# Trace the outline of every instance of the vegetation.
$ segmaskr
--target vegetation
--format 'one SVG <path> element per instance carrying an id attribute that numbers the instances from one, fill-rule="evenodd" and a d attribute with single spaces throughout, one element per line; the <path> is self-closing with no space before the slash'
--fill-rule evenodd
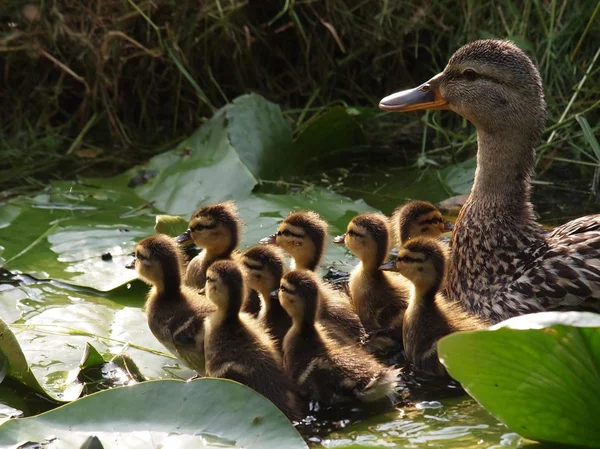
<path id="1" fill-rule="evenodd" d="M 532 0 L 499 4 L 491 1 L 411 2 L 404 0 L 351 1 L 347 0 L 250 2 L 246 0 L 187 1 L 89 0 L 46 0 L 42 2 L 23 0 L 8 3 L 0 23 L 0 49 L 5 89 L 0 89 L 1 152 L 0 189 L 30 190 L 49 178 L 69 178 L 93 168 L 103 173 L 121 171 L 187 135 L 226 102 L 251 90 L 282 106 L 297 131 L 313 113 L 337 104 L 374 107 L 380 98 L 394 89 L 416 85 L 442 69 L 450 54 L 469 40 L 490 36 L 513 39 L 532 56 L 540 67 L 548 95 L 550 124 L 538 154 L 540 172 L 565 161 L 578 164 L 573 173 L 589 185 L 600 160 L 600 148 L 592 143 L 599 130 L 598 42 L 600 38 L 599 3 Z M 450 114 L 427 114 L 425 134 L 421 130 L 421 115 L 407 114 L 389 121 L 378 117 L 367 124 L 370 146 L 396 149 L 399 141 L 421 144 L 420 166 L 459 160 L 473 153 L 472 128 Z M 415 155 L 402 162 L 413 163 Z"/>

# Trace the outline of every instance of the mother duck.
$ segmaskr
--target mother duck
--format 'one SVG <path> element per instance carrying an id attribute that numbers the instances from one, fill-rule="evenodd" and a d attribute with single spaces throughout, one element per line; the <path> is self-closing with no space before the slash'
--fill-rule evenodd
<path id="1" fill-rule="evenodd" d="M 478 141 L 477 164 L 474 184 L 469 198 L 459 215 L 452 236 L 452 250 L 446 288 L 449 297 L 461 302 L 472 311 L 495 322 L 517 315 L 551 309 L 578 309 L 586 303 L 600 305 L 600 215 L 586 216 L 562 225 L 551 232 L 545 232 L 535 220 L 530 197 L 530 178 L 534 166 L 535 148 L 539 142 L 546 123 L 546 109 L 541 78 L 537 69 L 527 55 L 512 43 L 500 40 L 478 40 L 462 47 L 452 56 L 443 72 L 418 87 L 393 94 L 382 99 L 379 106 L 383 110 L 401 112 L 430 109 L 450 109 L 476 125 Z"/>

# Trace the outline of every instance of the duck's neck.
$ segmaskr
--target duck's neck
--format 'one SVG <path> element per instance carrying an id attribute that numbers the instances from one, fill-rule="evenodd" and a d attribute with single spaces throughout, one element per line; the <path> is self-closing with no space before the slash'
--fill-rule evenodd
<path id="1" fill-rule="evenodd" d="M 261 306 L 264 307 L 265 313 L 266 313 L 275 308 L 281 308 L 281 306 L 278 299 L 271 297 L 271 293 L 278 288 L 278 284 L 273 283 L 272 285 L 262 286 L 262 288 L 259 292 L 263 299 Z"/>
<path id="2" fill-rule="evenodd" d="M 478 141 L 477 164 L 474 183 L 471 195 L 474 201 L 482 201 L 495 204 L 509 204 L 521 207 L 530 201 L 530 184 L 531 174 L 534 164 L 535 153 L 533 139 L 509 131 L 489 133 L 478 129 Z"/>

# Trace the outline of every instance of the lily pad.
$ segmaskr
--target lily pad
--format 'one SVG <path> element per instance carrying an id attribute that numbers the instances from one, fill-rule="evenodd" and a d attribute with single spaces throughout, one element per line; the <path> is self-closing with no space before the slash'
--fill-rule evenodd
<path id="1" fill-rule="evenodd" d="M 253 93 L 236 98 L 226 109 L 227 125 L 228 136 L 232 146 L 236 149 L 241 161 L 256 178 L 276 180 L 298 169 L 294 163 L 296 156 L 292 151 L 292 132 L 290 124 L 283 117 L 279 106 L 266 100 L 260 96 Z"/>
<path id="2" fill-rule="evenodd" d="M 105 449 L 141 447 L 148 448 L 183 447 L 233 448 L 259 447 L 263 449 L 303 449 L 307 447 L 301 437 L 283 414 L 267 400 L 250 389 L 234 382 L 217 379 L 201 379 L 190 382 L 169 380 L 145 382 L 134 386 L 117 388 L 96 393 L 54 410 L 34 417 L 8 421 L 0 426 L 0 446 L 15 446 L 29 441 L 42 443 L 50 435 L 56 438 L 55 442 L 62 447 L 79 447 L 91 436 L 96 436 Z"/>
<path id="3" fill-rule="evenodd" d="M 182 217 L 178 216 L 164 215 L 156 215 L 156 223 L 154 228 L 156 232 L 168 235 L 174 237 L 178 236 L 182 233 L 185 232 L 188 227 L 188 221 Z"/>
<path id="4" fill-rule="evenodd" d="M 438 347 L 439 356 L 451 375 L 460 382 L 467 392 L 476 399 L 492 414 L 514 431 L 529 439 L 572 446 L 598 447 L 600 432 L 594 410 L 600 410 L 600 316 L 591 313 L 575 312 L 544 312 L 510 319 L 487 330 L 455 333 L 440 340 Z"/>

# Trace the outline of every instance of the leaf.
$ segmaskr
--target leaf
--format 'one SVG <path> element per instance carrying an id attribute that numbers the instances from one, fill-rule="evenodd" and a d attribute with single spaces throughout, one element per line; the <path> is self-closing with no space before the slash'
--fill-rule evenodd
<path id="1" fill-rule="evenodd" d="M 195 375 L 193 371 L 183 366 L 157 341 L 148 328 L 146 316 L 139 307 L 124 307 L 117 304 L 120 296 L 128 295 L 129 302 L 136 301 L 139 305 L 145 299 L 148 287 L 140 283 L 139 288 L 118 290 L 111 293 L 111 301 L 89 291 L 42 283 L 5 289 L 0 292 L 0 316 L 11 318 L 1 343 L 9 345 L 5 352 L 9 357 L 11 368 L 8 375 L 36 391 L 58 400 L 71 400 L 79 395 L 75 388 L 81 390 L 82 386 L 76 380 L 81 369 L 81 361 L 88 345 L 93 342 L 95 352 L 105 360 L 110 359 L 124 351 L 135 361 L 135 367 L 126 360 L 120 361 L 118 355 L 114 362 L 122 366 L 136 378 L 189 378 Z M 8 313 L 12 310 L 26 310 L 27 314 Z"/>
<path id="2" fill-rule="evenodd" d="M 455 195 L 470 194 L 473 185 L 475 172 L 477 164 L 476 158 L 471 158 L 461 163 L 450 165 L 440 170 L 440 176 L 442 181 L 451 193 L 451 195 Z"/>
<path id="3" fill-rule="evenodd" d="M 61 402 L 73 400 L 80 395 L 82 388 L 80 384 L 73 383 L 65 388 L 62 394 L 54 394 L 45 390 L 39 382 L 32 372 L 18 341 L 11 329 L 1 318 L 0 321 L 0 350 L 5 357 L 8 366 L 7 375 L 22 383 L 33 390 L 46 396 L 50 396 L 53 400 Z"/>
<path id="4" fill-rule="evenodd" d="M 366 144 L 366 137 L 362 128 L 362 122 L 373 113 L 369 110 L 336 106 L 326 110 L 320 114 L 313 116 L 304 126 L 300 134 L 294 142 L 292 151 L 300 160 L 305 162 L 313 158 L 330 153 L 357 147 Z"/>
<path id="5" fill-rule="evenodd" d="M 188 221 L 182 217 L 178 216 L 164 215 L 156 215 L 156 223 L 154 228 L 155 232 L 165 234 L 174 237 L 178 236 L 182 233 L 186 231 L 188 227 Z"/>
<path id="6" fill-rule="evenodd" d="M 525 437 L 535 440 L 577 446 L 597 447 L 600 435 L 596 417 L 590 410 L 600 410 L 600 316 L 591 313 L 575 312 L 543 312 L 510 319 L 487 330 L 455 333 L 440 340 L 438 347 L 439 356 L 451 375 L 460 382 L 468 393 L 476 399 L 491 413 L 513 430 Z"/>
<path id="7" fill-rule="evenodd" d="M 292 151 L 292 133 L 290 125 L 283 117 L 279 106 L 255 94 L 248 94 L 236 98 L 226 110 L 228 136 L 231 144 L 236 150 L 241 161 L 256 178 L 276 180 L 296 169 L 294 165 L 295 155 Z"/>
<path id="8" fill-rule="evenodd" d="M 100 365 L 106 363 L 103 357 L 93 345 L 88 342 L 86 346 L 79 365 L 81 369 L 86 369 Z"/>
<path id="9" fill-rule="evenodd" d="M 241 160 L 239 155 L 229 141 L 225 118 L 225 109 L 221 109 L 212 119 L 201 127 L 189 138 L 173 150 L 154 157 L 146 165 L 130 170 L 127 176 L 132 177 L 140 171 L 157 173 L 154 177 L 145 183 L 134 188 L 138 196 L 150 202 L 162 212 L 172 215 L 181 215 L 190 214 L 201 205 L 232 199 L 242 199 L 249 196 L 257 181 Z"/>
<path id="10" fill-rule="evenodd" d="M 135 278 L 135 273 L 124 266 L 135 246 L 135 241 L 152 232 L 154 210 L 127 187 L 127 178 L 120 176 L 110 179 L 90 180 L 84 185 L 74 182 L 56 182 L 46 191 L 31 198 L 21 197 L 4 206 L 0 206 L 0 216 L 3 210 L 18 208 L 19 212 L 6 227 L 0 230 L 0 241 L 5 245 L 2 255 L 5 260 L 4 267 L 10 270 L 18 270 L 40 279 L 50 278 L 67 282 L 71 284 L 91 287 L 101 291 L 111 290 Z"/>
<path id="11" fill-rule="evenodd" d="M 50 434 L 57 438 L 56 442 L 62 447 L 80 447 L 91 435 L 96 436 L 105 449 L 132 447 L 158 448 L 163 447 L 253 448 L 270 449 L 287 449 L 308 448 L 301 437 L 281 412 L 269 402 L 249 388 L 231 381 L 205 378 L 189 382 L 169 380 L 151 381 L 128 387 L 117 388 L 96 393 L 54 410 L 34 417 L 8 421 L 0 426 L 0 446 L 14 446 L 27 441 L 44 441 Z"/>

